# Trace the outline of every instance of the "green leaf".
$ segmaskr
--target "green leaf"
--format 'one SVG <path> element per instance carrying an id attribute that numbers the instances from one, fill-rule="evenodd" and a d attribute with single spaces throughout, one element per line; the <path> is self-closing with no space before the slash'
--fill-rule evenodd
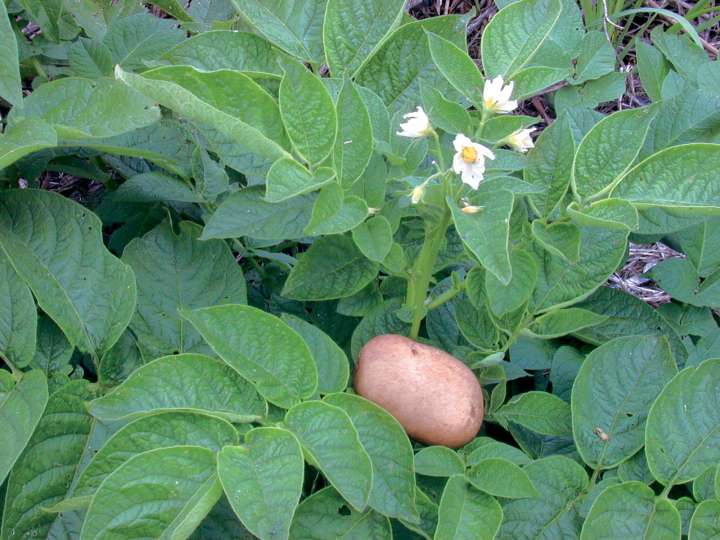
<path id="1" fill-rule="evenodd" d="M 468 466 L 473 466 L 485 459 L 496 458 L 504 459 L 521 466 L 525 465 L 531 462 L 530 457 L 521 450 L 513 446 L 495 440 L 488 437 L 478 437 L 465 447 L 467 454 L 465 460 Z"/>
<path id="2" fill-rule="evenodd" d="M 655 109 L 647 108 L 633 109 L 617 112 L 608 116 L 599 122 L 587 133 L 578 146 L 573 165 L 572 185 L 575 192 L 582 197 L 590 197 L 611 191 L 633 164 L 642 148 L 651 123 L 655 115 Z"/>
<path id="3" fill-rule="evenodd" d="M 390 300 L 386 301 L 370 310 L 363 318 L 353 332 L 351 342 L 351 354 L 352 358 L 356 359 L 361 348 L 375 336 L 383 334 L 392 333 L 406 335 L 410 329 L 410 324 L 404 321 L 397 316 L 403 300 L 395 298 Z"/>
<path id="4" fill-rule="evenodd" d="M 12 105 L 19 106 L 22 101 L 22 85 L 19 67 L 18 55 L 18 46 L 15 34 L 10 23 L 5 3 L 0 6 L 0 50 L 2 54 L 0 62 L 0 96 Z"/>
<path id="5" fill-rule="evenodd" d="M 285 424 L 298 438 L 311 461 L 321 470 L 328 480 L 355 509 L 362 511 L 368 503 L 373 481 L 373 470 L 370 457 L 361 444 L 358 432 L 354 426 L 349 415 L 341 408 L 319 401 L 309 401 L 294 406 L 285 415 Z"/>
<path id="6" fill-rule="evenodd" d="M 352 230 L 352 237 L 355 244 L 366 257 L 372 261 L 382 263 L 388 255 L 393 244 L 393 232 L 389 221 L 383 215 L 378 215 L 367 220 Z"/>
<path id="7" fill-rule="evenodd" d="M 328 0 L 323 27 L 323 41 L 328 64 L 332 75 L 336 77 L 345 74 L 353 74 L 373 52 L 387 33 L 398 24 L 403 12 L 403 0 L 375 0 L 359 3 L 349 0 Z"/>
<path id="8" fill-rule="evenodd" d="M 569 218 L 579 226 L 599 227 L 610 229 L 636 231 L 639 226 L 639 218 L 637 209 L 628 202 L 622 199 L 604 199 L 595 202 L 585 207 L 581 207 L 574 202 L 567 207 L 567 211 Z"/>
<path id="9" fill-rule="evenodd" d="M 256 127 L 248 122 L 266 118 L 261 125 L 266 129 L 280 130 L 280 123 L 271 124 L 277 117 L 277 110 L 274 106 L 274 100 L 269 96 L 263 96 L 261 103 L 256 91 L 255 107 L 242 108 L 249 116 L 238 117 L 239 107 L 231 107 L 228 81 L 233 89 L 243 81 L 247 92 L 254 82 L 241 74 L 229 71 L 203 73 L 188 67 L 179 66 L 156 69 L 141 75 L 126 72 L 119 68 L 115 69 L 115 76 L 131 87 L 184 117 L 198 124 L 212 146 L 228 165 L 243 172 L 255 173 L 265 171 L 274 160 L 287 155 L 282 146 L 267 136 L 260 127 Z"/>
<path id="10" fill-rule="evenodd" d="M 591 311 L 579 308 L 565 308 L 551 311 L 535 319 L 529 329 L 535 336 L 545 339 L 551 339 L 564 336 L 586 328 L 601 324 L 609 318 L 607 316 L 596 314 Z"/>
<path id="11" fill-rule="evenodd" d="M 545 250 L 571 262 L 577 262 L 579 258 L 580 242 L 580 231 L 574 224 L 566 222 L 557 222 L 548 224 L 535 219 L 532 223 L 532 231 L 533 237 Z"/>
<path id="12" fill-rule="evenodd" d="M 70 344 L 60 328 L 46 316 L 41 316 L 38 320 L 37 343 L 37 347 L 34 355 L 30 363 L 32 368 L 43 370 L 49 380 L 56 374 L 64 374 L 69 375 L 73 368 L 70 364 L 70 362 L 74 349 Z"/>
<path id="13" fill-rule="evenodd" d="M 698 366 L 684 369 L 667 384 L 651 407 L 647 422 L 645 437 L 646 453 L 649 467 L 655 478 L 664 485 L 673 485 L 686 482 L 698 477 L 706 468 L 720 461 L 720 406 L 717 401 L 717 389 L 720 384 L 720 360 L 706 360 Z"/>
<path id="14" fill-rule="evenodd" d="M 226 446 L 218 455 L 218 474 L 224 490 L 233 509 L 247 529 L 261 539 L 287 539 L 293 515 L 298 504 L 302 492 L 304 473 L 304 464 L 302 450 L 298 441 L 291 433 L 283 429 L 271 427 L 260 427 L 246 433 L 243 446 Z"/>
<path id="15" fill-rule="evenodd" d="M 656 283 L 660 287 L 676 300 L 695 306 L 716 306 L 720 301 L 720 287 L 718 281 L 720 273 L 715 272 L 703 280 L 697 273 L 692 263 L 687 259 L 668 259 L 656 264 L 648 274 Z"/>
<path id="16" fill-rule="evenodd" d="M 704 501 L 698 505 L 690 521 L 689 536 L 689 540 L 709 540 L 716 538 L 720 535 L 720 501 L 715 500 L 711 501 Z"/>
<path id="17" fill-rule="evenodd" d="M 88 509 L 80 536 L 80 540 L 85 540 L 132 535 L 137 537 L 156 538 L 185 538 L 193 531 L 220 498 L 222 489 L 217 478 L 215 453 L 209 449 L 193 446 L 177 446 L 148 451 L 134 456 L 108 476 L 99 488 Z M 164 501 L 161 506 L 156 501 Z"/>
<path id="18" fill-rule="evenodd" d="M 36 349 L 38 318 L 36 309 L 31 291 L 27 286 L 17 275 L 4 255 L 0 251 L 0 356 L 9 360 L 17 367 L 23 367 L 29 364 L 34 357 Z"/>
<path id="19" fill-rule="evenodd" d="M 435 477 L 450 477 L 457 474 L 464 474 L 465 465 L 461 457 L 453 450 L 444 446 L 429 446 L 422 449 L 415 454 L 415 469 L 417 474 Z"/>
<path id="20" fill-rule="evenodd" d="M 359 435 L 360 442 L 370 458 L 373 472 L 371 489 L 368 504 L 371 508 L 388 517 L 406 520 L 410 522 L 418 522 L 419 518 L 415 503 L 415 481 L 412 446 L 403 428 L 394 417 L 375 404 L 359 396 L 343 393 L 335 393 L 325 397 L 323 401 L 340 408 L 347 413 Z"/>
<path id="21" fill-rule="evenodd" d="M 28 118 L 17 122 L 12 126 L 7 127 L 4 133 L 0 135 L 0 171 L 25 156 L 34 152 L 53 147 L 57 145 L 57 134 L 50 124 L 39 118 Z"/>
<path id="22" fill-rule="evenodd" d="M 587 356 L 580 369 L 574 384 L 571 401 L 574 437 L 578 451 L 586 463 L 594 469 L 606 469 L 614 467 L 630 457 L 644 446 L 645 425 L 650 407 L 664 386 L 676 374 L 677 369 L 666 338 L 650 336 L 617 337 L 601 346 Z"/>
<path id="23" fill-rule="evenodd" d="M 365 287 L 377 276 L 378 264 L 368 260 L 357 248 L 350 237 L 335 235 L 318 239 L 300 259 L 289 275 L 282 292 L 283 296 L 298 300 L 325 300 L 350 296 Z"/>
<path id="24" fill-rule="evenodd" d="M 310 194 L 291 198 L 281 203 L 270 203 L 265 201 L 260 188 L 251 188 L 234 193 L 225 198 L 206 223 L 200 239 L 205 240 L 216 238 L 235 238 L 245 236 L 262 240 L 297 239 L 305 236 L 303 230 L 310 220 L 316 196 Z"/>
<path id="25" fill-rule="evenodd" d="M 545 392 L 535 391 L 529 391 L 521 394 L 513 398 L 495 412 L 495 417 L 502 422 L 513 422 L 540 434 L 547 435 L 569 435 L 572 431 L 570 405 L 556 396 Z"/>
<path id="26" fill-rule="evenodd" d="M 137 202 L 141 203 L 170 201 L 175 202 L 200 203 L 204 200 L 183 180 L 155 172 L 149 172 L 136 175 L 123 182 L 114 193 L 113 198 L 115 202 Z"/>
<path id="27" fill-rule="evenodd" d="M 301 336 L 277 317 L 253 307 L 238 305 L 225 305 L 192 310 L 182 309 L 180 314 L 194 326 L 217 354 L 247 380 L 252 382 L 260 394 L 273 404 L 283 408 L 288 408 L 313 395 L 317 389 L 317 370 L 310 351 Z"/>
<path id="28" fill-rule="evenodd" d="M 55 80 L 42 85 L 23 100 L 22 108 L 15 108 L 10 116 L 10 122 L 13 126 L 22 119 L 35 118 L 43 120 L 52 126 L 60 136 L 70 139 L 108 137 L 117 135 L 150 125 L 160 119 L 159 107 L 134 90 L 118 82 L 107 79 L 99 79 L 95 80 L 69 77 Z"/>
<path id="29" fill-rule="evenodd" d="M 681 249 L 687 256 L 697 270 L 697 274 L 704 277 L 713 273 L 720 265 L 720 220 L 716 218 L 705 218 L 695 225 L 681 230 L 672 235 L 672 241 L 680 245 Z"/>
<path id="30" fill-rule="evenodd" d="M 63 499 L 68 491 L 79 468 L 82 454 L 88 440 L 92 419 L 85 409 L 85 400 L 92 398 L 87 381 L 73 381 L 60 389 L 51 396 L 38 425 L 9 477 L 2 524 L 1 538 L 46 537 L 57 517 L 44 511 L 44 507 L 49 507 Z M 33 395 L 31 399 L 36 400 L 38 396 Z"/>
<path id="31" fill-rule="evenodd" d="M 300 504 L 296 512 L 291 526 L 290 537 L 294 540 L 382 540 L 393 537 L 390 521 L 385 517 L 372 510 L 362 513 L 355 510 L 347 505 L 342 497 L 330 486 L 314 493 Z"/>
<path id="32" fill-rule="evenodd" d="M 224 242 L 214 240 L 202 242 L 198 240 L 201 230 L 197 224 L 186 221 L 179 223 L 179 234 L 175 234 L 169 222 L 165 221 L 141 238 L 136 238 L 127 245 L 123 254 L 123 261 L 131 266 L 135 273 L 138 290 L 137 312 L 129 324 L 141 348 L 149 358 L 186 352 L 210 352 L 199 334 L 180 317 L 178 309 L 192 309 L 220 304 L 235 303 L 246 303 L 246 287 L 242 271 L 228 247 Z"/>
<path id="33" fill-rule="evenodd" d="M 48 400 L 48 389 L 46 377 L 41 370 L 33 370 L 24 374 L 14 387 L 10 386 L 6 387 L 0 395 L 0 420 L 9 436 L 0 439 L 0 480 L 4 481 L 18 458 L 27 444 L 40 420 Z M 0 384 L 11 382 L 11 378 L 8 374 L 7 381 L 0 379 Z"/>
<path id="34" fill-rule="evenodd" d="M 483 207 L 477 214 L 465 214 L 456 204 L 453 200 L 447 199 L 459 235 L 465 245 L 475 255 L 486 270 L 491 273 L 503 284 L 509 284 L 512 273 L 509 251 L 509 242 L 510 216 L 512 212 L 514 198 L 513 193 L 503 190 L 493 192 L 476 194 L 471 200 L 472 204 Z"/>
<path id="35" fill-rule="evenodd" d="M 181 3 L 177 0 L 152 0 L 152 3 L 174 18 L 184 22 L 192 22 L 193 18 L 187 13 Z"/>
<path id="36" fill-rule="evenodd" d="M 333 392 L 342 392 L 347 387 L 349 376 L 349 363 L 345 352 L 324 332 L 319 328 L 299 318 L 283 312 L 282 320 L 302 337 L 312 354 L 318 373 L 318 386 L 317 393 L 326 394 Z"/>
<path id="37" fill-rule="evenodd" d="M 474 61 L 469 56 L 467 52 L 448 40 L 429 31 L 427 36 L 430 53 L 436 66 L 454 88 L 470 100 L 472 104 L 479 108 L 483 106 L 482 90 L 484 83 L 483 77 Z"/>
<path id="38" fill-rule="evenodd" d="M 444 97 L 442 93 L 435 88 L 422 84 L 420 89 L 423 105 L 432 125 L 450 133 L 463 133 L 471 131 L 471 119 L 466 109 L 461 105 L 454 101 L 449 100 Z"/>
<path id="39" fill-rule="evenodd" d="M 588 485 L 588 479 L 584 469 L 577 462 L 562 456 L 552 456 L 531 463 L 524 468 L 531 481 L 540 494 L 538 497 L 512 500 L 503 506 L 504 518 L 502 526 L 497 538 L 502 540 L 544 538 L 578 538 L 582 521 L 578 513 L 579 500 L 583 497 Z"/>
<path id="40" fill-rule="evenodd" d="M 571 84 L 581 84 L 587 81 L 599 78 L 613 71 L 616 63 L 615 50 L 603 32 L 597 31 L 589 31 L 584 37 L 577 52 L 577 59 L 574 65 L 573 73 L 570 79 Z"/>
<path id="41" fill-rule="evenodd" d="M 237 431 L 228 421 L 218 417 L 189 411 L 187 412 L 165 412 L 142 417 L 129 423 L 112 435 L 82 471 L 73 495 L 80 497 L 93 495 L 108 476 L 135 455 L 155 449 L 186 445 L 199 446 L 218 452 L 225 446 L 237 444 L 238 440 Z"/>
<path id="42" fill-rule="evenodd" d="M 582 528 L 581 540 L 620 537 L 666 540 L 678 539 L 681 535 L 681 522 L 679 513 L 671 501 L 665 498 L 656 498 L 655 493 L 647 486 L 640 482 L 628 482 L 612 486 L 604 490 L 593 504 Z"/>
<path id="43" fill-rule="evenodd" d="M 641 80 L 643 88 L 653 102 L 661 101 L 662 97 L 661 92 L 663 82 L 669 71 L 669 65 L 659 50 L 642 40 L 635 40 L 635 47 L 637 59 L 638 74 Z"/>
<path id="44" fill-rule="evenodd" d="M 239 14 L 259 33 L 279 47 L 304 61 L 316 63 L 323 59 L 322 40 L 322 22 L 326 7 L 327 0 L 312 0 L 308 1 L 294 0 L 284 0 L 280 2 L 267 3 L 260 0 L 231 0 Z"/>
<path id="45" fill-rule="evenodd" d="M 433 62 L 427 43 L 426 31 L 435 33 L 459 46 L 465 45 L 465 23 L 463 18 L 456 16 L 438 16 L 419 21 L 413 21 L 403 25 L 389 35 L 358 71 L 356 80 L 360 84 L 372 90 L 380 96 L 392 114 L 399 112 L 406 113 L 415 108 L 419 102 L 421 84 L 443 91 L 448 88 L 448 84 Z"/>
<path id="46" fill-rule="evenodd" d="M 333 160 L 338 179 L 343 186 L 350 186 L 361 176 L 367 167 L 373 152 L 373 134 L 370 115 L 357 87 L 348 78 L 344 83 L 337 99 L 337 137 L 334 144 Z"/>
<path id="47" fill-rule="evenodd" d="M 466 474 L 467 480 L 476 488 L 492 496 L 515 499 L 530 497 L 536 497 L 540 495 L 527 474 L 521 467 L 511 461 L 501 458 L 488 458 L 480 461 L 471 467 Z"/>
<path id="48" fill-rule="evenodd" d="M 562 3 L 558 0 L 520 0 L 510 4 L 493 17 L 483 32 L 481 47 L 482 62 L 487 78 L 493 78 L 501 74 L 506 81 L 512 80 L 522 68 L 529 65 L 539 50 L 549 37 L 559 20 L 562 10 Z"/>
<path id="49" fill-rule="evenodd" d="M 572 133 L 567 115 L 562 115 L 541 133 L 535 143 L 535 147 L 528 152 L 527 166 L 523 171 L 523 177 L 525 181 L 542 189 L 543 193 L 530 195 L 530 200 L 542 216 L 548 216 L 564 196 L 570 183 L 575 147 Z"/>
<path id="50" fill-rule="evenodd" d="M 490 309 L 496 317 L 501 317 L 522 307 L 531 297 L 536 284 L 538 271 L 537 265 L 533 257 L 523 251 L 516 250 L 511 253 L 510 258 L 512 269 L 512 277 L 508 284 L 503 284 L 495 275 L 488 272 L 485 273 L 485 288 L 489 302 Z"/>
<path id="51" fill-rule="evenodd" d="M 251 385 L 241 378 L 238 373 L 224 362 L 202 355 L 188 353 L 159 358 L 144 365 L 135 371 L 120 385 L 104 396 L 96 399 L 89 404 L 90 414 L 104 421 L 130 419 L 150 413 L 169 411 L 179 411 L 202 412 L 240 423 L 258 420 L 267 414 L 267 406 Z M 185 389 L 178 393 L 178 388 Z"/>
<path id="52" fill-rule="evenodd" d="M 345 196 L 343 189 L 338 183 L 331 183 L 321 190 L 314 204 L 310 221 L 304 229 L 305 234 L 314 236 L 340 234 L 353 229 L 362 223 L 370 213 L 365 201 L 355 196 Z"/>
<path id="53" fill-rule="evenodd" d="M 330 168 L 322 167 L 312 173 L 296 161 L 290 158 L 282 158 L 272 164 L 267 174 L 266 183 L 266 200 L 271 203 L 278 203 L 299 195 L 313 191 L 334 180 L 335 174 Z"/>
<path id="54" fill-rule="evenodd" d="M 279 91 L 279 103 L 282 120 L 291 141 L 299 155 L 311 166 L 322 162 L 331 152 L 336 139 L 337 117 L 332 98 L 319 78 L 295 60 L 287 59 L 282 64 L 284 72 Z"/>
<path id="55" fill-rule="evenodd" d="M 132 270 L 109 252 L 102 242 L 102 224 L 98 218 L 84 207 L 56 193 L 38 190 L 6 190 L 0 200 L 0 248 L 12 265 L 15 271 L 31 289 L 40 308 L 60 326 L 71 343 L 83 351 L 99 356 L 117 341 L 130 320 L 135 307 L 136 286 Z"/>
<path id="56" fill-rule="evenodd" d="M 434 540 L 492 540 L 496 536 L 503 518 L 503 512 L 501 506 L 495 499 L 484 493 L 474 490 L 462 476 L 456 475 L 449 479 L 443 491 L 438 513 L 438 524 L 434 536 Z"/>
<path id="57" fill-rule="evenodd" d="M 707 212 L 716 212 L 716 208 L 720 207 L 720 184 L 712 173 L 720 164 L 720 145 L 697 143 L 677 146 L 663 150 L 654 154 L 628 171 L 618 182 L 610 195 L 625 199 L 639 207 L 665 207 L 682 209 L 686 214 L 692 211 Z M 692 182 L 687 182 L 686 178 L 692 178 Z"/>
<path id="58" fill-rule="evenodd" d="M 238 32 L 226 30 L 215 30 L 200 33 L 182 41 L 162 55 L 161 59 L 175 65 L 187 65 L 202 71 L 233 70 L 239 71 L 251 76 L 281 76 L 281 71 L 277 61 L 277 52 L 269 42 L 259 35 L 245 32 Z"/>

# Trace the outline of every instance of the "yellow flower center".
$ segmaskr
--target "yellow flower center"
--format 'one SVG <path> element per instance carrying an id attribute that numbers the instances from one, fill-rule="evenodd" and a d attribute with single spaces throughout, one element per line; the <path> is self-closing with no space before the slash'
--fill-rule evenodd
<path id="1" fill-rule="evenodd" d="M 478 155 L 477 151 L 474 147 L 470 146 L 465 146 L 467 147 L 463 147 L 461 154 L 463 161 L 469 164 L 475 163 L 477 161 Z"/>

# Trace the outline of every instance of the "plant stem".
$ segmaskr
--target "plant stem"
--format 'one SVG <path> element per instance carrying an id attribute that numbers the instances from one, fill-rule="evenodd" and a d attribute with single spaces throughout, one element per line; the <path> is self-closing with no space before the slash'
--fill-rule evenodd
<path id="1" fill-rule="evenodd" d="M 590 479 L 589 487 L 590 489 L 596 485 L 599 474 L 601 471 L 600 467 L 599 469 L 594 469 Z"/>
<path id="2" fill-rule="evenodd" d="M 439 307 L 445 303 L 451 300 L 465 289 L 465 282 L 463 282 L 458 286 L 450 289 L 441 294 L 427 305 L 427 311 L 435 309 Z"/>
<path id="3" fill-rule="evenodd" d="M 661 493 L 659 497 L 662 498 L 667 498 L 673 486 L 673 482 L 669 482 L 664 488 Z"/>
<path id="4" fill-rule="evenodd" d="M 438 159 L 438 163 L 441 173 L 444 173 L 447 169 L 445 159 L 437 132 L 432 129 L 431 136 L 434 142 L 435 150 Z"/>

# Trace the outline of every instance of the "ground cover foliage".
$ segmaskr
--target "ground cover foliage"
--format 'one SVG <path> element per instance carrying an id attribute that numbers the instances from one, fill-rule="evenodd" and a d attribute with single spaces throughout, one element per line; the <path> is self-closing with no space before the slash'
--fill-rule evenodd
<path id="1" fill-rule="evenodd" d="M 618 69 L 608 21 L 569 0 L 504 0 L 482 32 L 478 63 L 467 54 L 466 31 L 474 12 L 414 20 L 399 0 L 311 0 L 156 1 L 151 8 L 132 1 L 14 0 L 0 3 L 0 91 L 4 125 L 0 140 L 0 308 L 0 538 L 180 538 L 345 539 L 718 538 L 720 532 L 720 332 L 713 308 L 720 306 L 720 69 L 693 25 L 677 14 L 632 45 L 637 61 L 633 73 Z M 352 392 L 352 371 L 360 349 L 373 335 L 400 333 L 449 352 L 470 366 L 485 388 L 485 423 L 475 439 L 459 449 L 416 444 L 388 412 Z M 662 241 L 682 254 L 656 264 L 648 276 L 674 300 L 657 309 L 605 283 L 627 258 L 629 243 Z M 638 77 L 648 105 L 605 114 L 597 107 L 624 95 L 627 77 Z M 519 114 L 515 104 L 543 94 L 553 118 Z"/>

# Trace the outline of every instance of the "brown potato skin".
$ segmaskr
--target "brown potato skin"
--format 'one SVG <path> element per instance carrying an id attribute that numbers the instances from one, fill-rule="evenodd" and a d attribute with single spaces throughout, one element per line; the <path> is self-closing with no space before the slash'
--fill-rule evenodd
<path id="1" fill-rule="evenodd" d="M 475 437 L 482 423 L 484 412 L 482 389 L 474 373 L 462 362 L 440 349 L 419 343 L 400 335 L 387 334 L 372 338 L 361 350 L 354 377 L 354 388 L 357 393 L 381 406 L 396 418 L 412 438 L 429 445 L 443 445 L 454 448 L 464 445 Z"/>

